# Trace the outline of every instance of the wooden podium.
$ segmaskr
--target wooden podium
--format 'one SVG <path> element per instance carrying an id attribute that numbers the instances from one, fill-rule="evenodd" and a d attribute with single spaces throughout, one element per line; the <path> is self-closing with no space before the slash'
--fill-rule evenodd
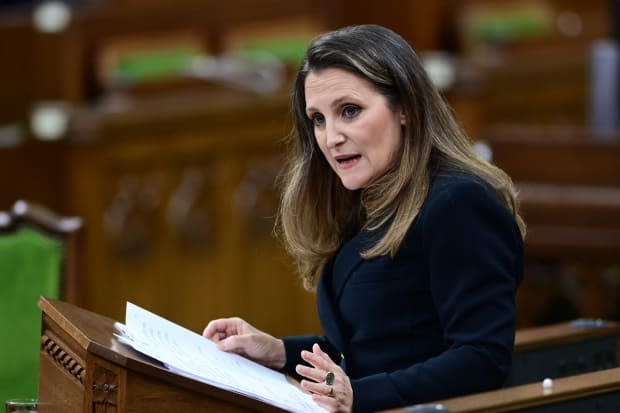
<path id="1" fill-rule="evenodd" d="M 151 413 L 251 412 L 283 412 L 284 410 L 245 396 L 177 375 L 163 367 L 161 363 L 141 354 L 122 344 L 115 337 L 114 320 L 61 301 L 41 297 L 39 303 L 42 313 L 39 396 L 40 402 L 39 413 L 66 413 L 70 412 L 117 413 L 123 412 L 132 413 L 147 412 Z"/>

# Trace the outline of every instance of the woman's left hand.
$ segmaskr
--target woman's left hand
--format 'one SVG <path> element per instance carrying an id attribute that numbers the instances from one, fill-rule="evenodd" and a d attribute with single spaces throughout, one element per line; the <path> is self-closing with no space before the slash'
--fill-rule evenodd
<path id="1" fill-rule="evenodd" d="M 351 412 L 353 401 L 353 393 L 350 380 L 341 368 L 322 350 L 318 344 L 314 344 L 311 352 L 303 350 L 300 357 L 312 366 L 296 365 L 296 372 L 306 378 L 301 381 L 301 387 L 311 393 L 314 401 L 319 405 L 330 412 L 347 413 Z"/>

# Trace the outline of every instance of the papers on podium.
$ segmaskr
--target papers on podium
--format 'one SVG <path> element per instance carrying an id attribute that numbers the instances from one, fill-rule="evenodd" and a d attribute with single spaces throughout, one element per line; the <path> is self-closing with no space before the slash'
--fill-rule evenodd
<path id="1" fill-rule="evenodd" d="M 283 374 L 235 354 L 221 351 L 213 343 L 199 335 L 129 302 L 126 306 L 126 316 L 125 325 L 117 323 L 119 341 L 130 346 L 136 350 L 163 363 L 167 368 L 176 373 L 226 390 L 242 394 L 295 413 L 303 413 L 326 412 L 311 400 L 311 396 L 287 380 Z"/>

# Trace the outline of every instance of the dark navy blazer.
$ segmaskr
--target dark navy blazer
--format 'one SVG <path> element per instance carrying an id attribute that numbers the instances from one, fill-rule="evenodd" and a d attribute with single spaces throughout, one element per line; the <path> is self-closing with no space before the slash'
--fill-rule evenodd
<path id="1" fill-rule="evenodd" d="M 324 267 L 317 289 L 317 306 L 325 336 L 300 336 L 284 338 L 287 360 L 285 371 L 294 375 L 295 365 L 301 363 L 300 352 L 316 342 L 340 364 L 351 379 L 356 413 L 399 407 L 499 388 L 510 372 L 515 328 L 515 293 L 523 272 L 523 242 L 515 220 L 491 187 L 479 179 L 465 174 L 449 174 L 436 176 L 423 206 L 394 258 L 387 256 L 366 260 L 359 256 L 376 234 L 363 232 L 350 239 Z"/>

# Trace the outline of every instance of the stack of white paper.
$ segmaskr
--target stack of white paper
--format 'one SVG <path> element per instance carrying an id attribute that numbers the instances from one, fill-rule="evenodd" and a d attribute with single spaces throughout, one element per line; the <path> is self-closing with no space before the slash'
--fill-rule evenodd
<path id="1" fill-rule="evenodd" d="M 133 304 L 128 302 L 126 308 L 126 316 L 125 325 L 118 324 L 120 335 L 119 340 L 140 352 L 160 361 L 168 368 L 178 374 L 221 388 L 248 396 L 287 410 L 300 413 L 326 412 L 313 402 L 310 395 L 288 381 L 284 375 L 238 355 L 219 351 L 212 342 L 193 332 Z"/>

